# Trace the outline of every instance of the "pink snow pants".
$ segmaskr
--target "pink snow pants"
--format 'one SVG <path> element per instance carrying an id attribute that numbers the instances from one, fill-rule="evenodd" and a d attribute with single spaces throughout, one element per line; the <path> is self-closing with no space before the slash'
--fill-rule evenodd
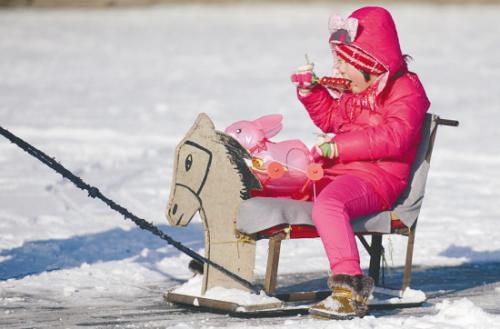
<path id="1" fill-rule="evenodd" d="M 329 261 L 332 274 L 361 275 L 360 260 L 354 233 L 351 224 L 351 219 L 361 216 L 381 211 L 381 204 L 379 197 L 370 185 L 363 180 L 357 177 L 349 175 L 342 175 L 334 178 L 334 180 L 324 187 L 316 198 L 313 207 L 312 218 L 324 246 Z"/>

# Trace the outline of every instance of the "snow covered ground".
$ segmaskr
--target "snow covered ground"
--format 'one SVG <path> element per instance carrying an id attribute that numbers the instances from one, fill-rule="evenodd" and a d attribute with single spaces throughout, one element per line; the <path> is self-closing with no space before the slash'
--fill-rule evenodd
<path id="1" fill-rule="evenodd" d="M 90 183 L 134 213 L 161 226 L 163 230 L 200 252 L 203 245 L 201 224 L 198 219 L 185 230 L 167 227 L 164 213 L 170 185 L 174 148 L 200 111 L 208 113 L 220 129 L 239 119 L 252 119 L 265 114 L 280 113 L 285 116 L 284 129 L 276 139 L 300 138 L 311 145 L 317 131 L 296 99 L 289 73 L 304 62 L 304 52 L 315 62 L 318 75 L 328 75 L 331 69 L 326 21 L 333 10 L 346 15 L 355 8 L 351 5 L 245 5 L 217 6 L 175 6 L 103 10 L 41 10 L 21 9 L 0 11 L 0 124 L 53 156 Z M 500 118 L 500 25 L 500 6 L 441 6 L 410 4 L 389 6 L 397 23 L 403 50 L 415 58 L 410 68 L 419 74 L 432 102 L 431 111 L 445 118 L 460 120 L 460 128 L 442 127 L 439 131 L 417 235 L 414 263 L 424 268 L 500 262 L 500 207 L 500 131 L 496 120 Z M 151 286 L 171 287 L 189 278 L 188 257 L 134 226 L 4 140 L 0 142 L 0 319 L 18 311 L 8 307 L 22 302 L 28 312 L 38 299 L 25 296 L 45 296 L 58 305 L 101 305 L 122 298 L 132 298 Z M 339 324 L 306 319 L 290 319 L 269 326 L 368 328 L 420 327 L 499 328 L 500 316 L 485 313 L 470 300 L 446 300 L 435 306 L 434 314 L 421 317 L 372 317 Z M 327 271 L 326 259 L 319 240 L 285 242 L 280 263 L 280 273 Z M 390 267 L 402 266 L 405 239 L 392 237 L 385 242 Z M 264 273 L 266 245 L 258 244 L 257 274 Z M 500 287 L 489 296 L 500 305 Z M 199 327 L 185 320 L 177 328 Z M 246 323 L 229 323 L 230 328 L 246 327 Z M 367 266 L 367 256 L 363 254 L 362 265 Z"/>

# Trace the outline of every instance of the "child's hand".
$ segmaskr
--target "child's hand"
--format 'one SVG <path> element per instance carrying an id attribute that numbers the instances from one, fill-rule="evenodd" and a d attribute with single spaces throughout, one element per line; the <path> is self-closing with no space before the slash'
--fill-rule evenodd
<path id="1" fill-rule="evenodd" d="M 298 68 L 291 76 L 291 81 L 296 85 L 299 90 L 309 90 L 314 87 L 318 80 L 316 76 L 313 71 L 314 65 L 312 64 L 307 64 Z"/>
<path id="2" fill-rule="evenodd" d="M 317 162 L 323 158 L 330 159 L 334 159 L 338 157 L 338 150 L 336 145 L 329 136 L 325 135 L 319 135 L 315 146 L 312 148 L 311 153 L 314 161 Z"/>
<path id="3" fill-rule="evenodd" d="M 307 71 L 303 72 L 297 71 L 291 75 L 291 81 L 299 88 L 304 89 L 308 89 L 312 88 L 314 84 L 313 81 L 314 73 L 311 71 Z"/>
<path id="4" fill-rule="evenodd" d="M 334 142 L 326 142 L 320 145 L 316 145 L 314 148 L 316 154 L 324 158 L 330 159 L 334 159 L 338 156 L 337 153 L 338 153 L 336 145 Z"/>

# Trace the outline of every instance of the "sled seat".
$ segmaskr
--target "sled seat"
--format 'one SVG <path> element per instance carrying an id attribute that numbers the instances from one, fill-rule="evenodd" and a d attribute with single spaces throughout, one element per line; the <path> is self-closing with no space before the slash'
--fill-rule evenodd
<path id="1" fill-rule="evenodd" d="M 292 225 L 282 224 L 265 230 L 257 233 L 256 236 L 256 240 L 269 239 L 278 234 L 282 233 L 286 235 L 286 239 L 318 238 L 319 235 L 315 227 L 310 225 Z M 395 233 L 397 231 L 409 228 L 398 219 L 393 219 L 391 222 L 391 233 Z M 358 234 L 371 234 L 368 232 L 364 233 L 358 232 Z"/>
<path id="2" fill-rule="evenodd" d="M 380 285 L 380 271 L 381 261 L 384 251 L 382 244 L 382 234 L 400 234 L 408 237 L 405 266 L 403 279 L 402 290 L 410 285 L 413 252 L 416 224 L 423 200 L 430 161 L 438 125 L 458 126 L 458 121 L 442 119 L 436 115 L 427 113 L 422 129 L 422 138 L 410 175 L 408 186 L 391 210 L 353 219 L 352 223 L 354 232 L 367 251 L 370 256 L 369 275 L 374 279 L 376 284 Z M 269 248 L 264 287 L 266 293 L 271 294 L 275 293 L 281 241 L 286 239 L 309 238 L 317 238 L 318 234 L 311 219 L 312 202 L 277 198 L 256 197 L 241 201 L 237 217 L 236 230 L 256 240 L 269 239 Z M 371 245 L 364 238 L 371 235 Z"/>

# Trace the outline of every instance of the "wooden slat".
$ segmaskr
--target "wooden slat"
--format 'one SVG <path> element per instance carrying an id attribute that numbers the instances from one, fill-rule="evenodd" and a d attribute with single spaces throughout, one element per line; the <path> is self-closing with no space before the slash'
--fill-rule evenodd
<path id="1" fill-rule="evenodd" d="M 267 263 L 266 268 L 266 273 L 264 281 L 264 285 L 263 289 L 268 295 L 272 295 L 276 289 L 277 281 L 277 276 L 279 261 L 281 242 L 285 237 L 285 233 L 280 233 L 273 236 L 269 239 L 269 246 Z"/>
<path id="2" fill-rule="evenodd" d="M 403 283 L 402 288 L 403 292 L 407 287 L 411 286 L 410 285 L 412 266 L 412 262 L 415 239 L 416 222 L 415 224 L 409 232 L 406 251 L 405 270 L 404 268 Z"/>
<path id="3" fill-rule="evenodd" d="M 276 309 L 282 307 L 283 303 L 279 302 L 262 304 L 242 305 L 233 302 L 225 301 L 202 297 L 180 294 L 172 292 L 166 292 L 164 296 L 166 301 L 173 303 L 205 308 L 222 311 L 233 312 L 235 313 L 240 312 L 252 312 L 264 310 L 269 309 Z"/>

